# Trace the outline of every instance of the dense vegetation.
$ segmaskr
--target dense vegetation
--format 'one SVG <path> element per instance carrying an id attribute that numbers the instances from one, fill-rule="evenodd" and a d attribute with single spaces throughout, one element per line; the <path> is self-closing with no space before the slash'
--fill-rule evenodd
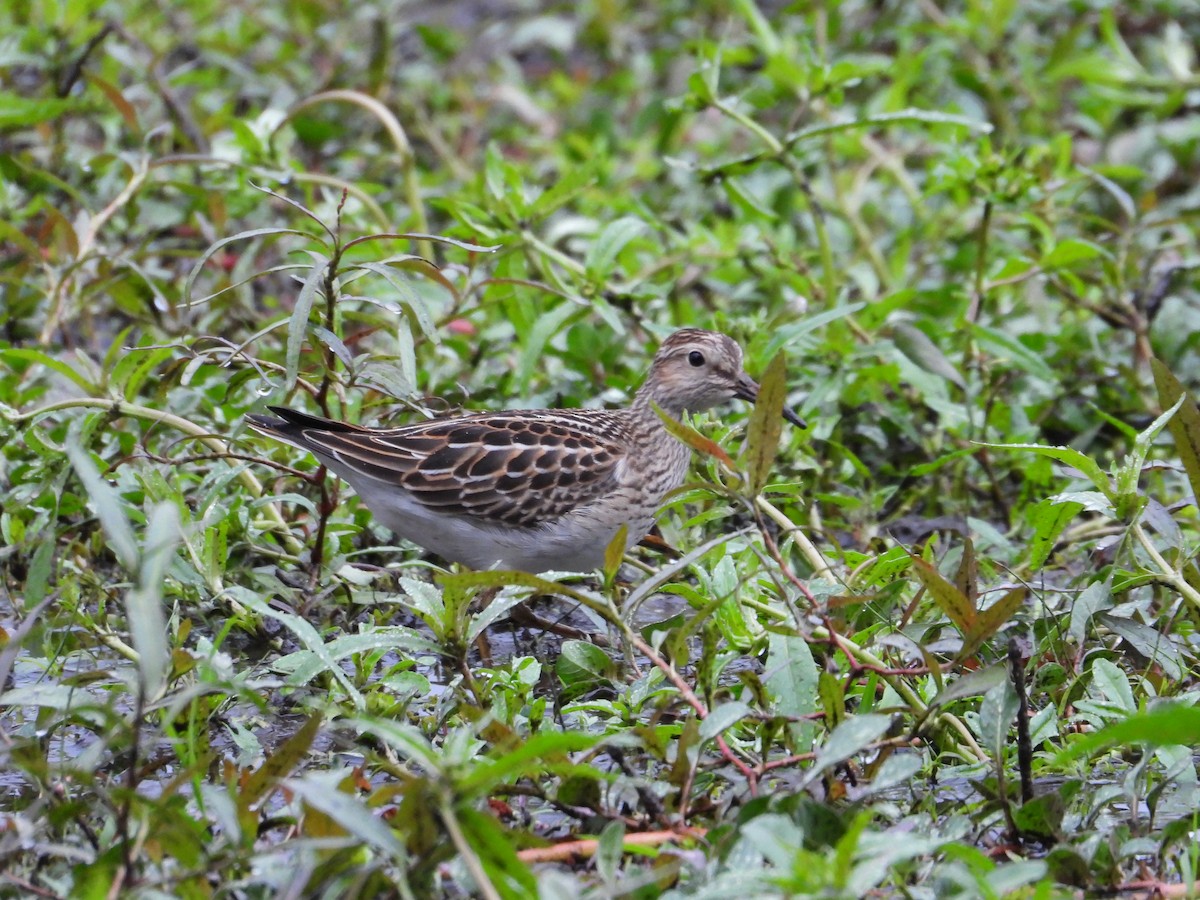
<path id="1" fill-rule="evenodd" d="M 1200 10 L 1186 2 L 720 3 L 254 3 L 6 3 L 0 30 L 0 894 L 55 897 L 479 896 L 496 897 L 1038 896 L 1138 888 L 1182 895 L 1200 879 L 1197 828 L 1200 415 L 1197 405 L 1200 166 Z M 365 423 L 399 423 L 450 410 L 624 403 L 638 384 L 659 339 L 682 324 L 718 328 L 740 340 L 766 401 L 696 417 L 693 478 L 660 517 L 668 544 L 593 576 L 557 579 L 448 569 L 377 527 L 358 499 L 301 453 L 250 434 L 243 417 L 276 402 Z M 806 431 L 775 424 L 785 399 L 811 423 Z"/>

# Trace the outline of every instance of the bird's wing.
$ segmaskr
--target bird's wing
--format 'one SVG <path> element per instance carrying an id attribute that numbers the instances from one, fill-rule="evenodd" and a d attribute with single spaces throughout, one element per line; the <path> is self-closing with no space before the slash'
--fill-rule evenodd
<path id="1" fill-rule="evenodd" d="M 405 490 L 422 505 L 454 515 L 465 515 L 509 525 L 536 526 L 592 502 L 615 489 L 627 452 L 622 439 L 623 424 L 618 413 L 595 410 L 521 410 L 450 418 L 392 429 L 370 429 L 294 414 L 273 431 L 281 436 L 374 481 Z M 277 421 L 257 417 L 250 423 L 259 430 L 273 433 L 264 423 Z"/>

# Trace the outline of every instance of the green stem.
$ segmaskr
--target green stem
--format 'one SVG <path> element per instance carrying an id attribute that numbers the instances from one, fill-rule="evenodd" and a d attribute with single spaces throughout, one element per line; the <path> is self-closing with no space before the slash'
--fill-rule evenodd
<path id="1" fill-rule="evenodd" d="M 782 529 L 784 533 L 792 538 L 812 567 L 814 577 L 836 581 L 836 577 L 829 563 L 801 529 L 797 526 L 772 504 L 760 495 L 755 498 L 755 505 Z"/>
<path id="2" fill-rule="evenodd" d="M 460 857 L 475 883 L 476 887 L 485 900 L 501 900 L 501 895 L 488 877 L 478 857 L 468 843 L 460 827 L 451 804 L 448 800 L 444 800 L 439 806 L 440 817 Z"/>
<path id="3" fill-rule="evenodd" d="M 581 276 L 586 274 L 586 267 L 578 261 L 544 242 L 529 230 L 524 228 L 521 233 L 522 240 L 543 255 L 553 260 L 573 273 Z"/>
<path id="4" fill-rule="evenodd" d="M 714 99 L 711 106 L 738 123 L 751 132 L 766 144 L 771 154 L 778 156 L 782 154 L 785 148 L 782 142 L 761 125 L 748 116 L 735 109 L 722 100 Z"/>
<path id="5" fill-rule="evenodd" d="M 1135 523 L 1132 527 L 1134 535 L 1149 556 L 1159 568 L 1162 579 L 1175 589 L 1197 609 L 1200 609 L 1200 593 L 1184 579 L 1181 573 L 1175 570 L 1161 554 L 1151 541 L 1140 523 Z"/>

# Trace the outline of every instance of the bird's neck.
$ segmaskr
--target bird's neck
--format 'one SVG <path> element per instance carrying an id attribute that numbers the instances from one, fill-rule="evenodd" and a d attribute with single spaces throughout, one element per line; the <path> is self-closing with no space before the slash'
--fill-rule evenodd
<path id="1" fill-rule="evenodd" d="M 631 407 L 638 413 L 654 419 L 658 419 L 655 406 L 675 419 L 680 419 L 685 411 L 682 405 L 647 389 L 650 386 L 644 386 L 635 394 Z"/>

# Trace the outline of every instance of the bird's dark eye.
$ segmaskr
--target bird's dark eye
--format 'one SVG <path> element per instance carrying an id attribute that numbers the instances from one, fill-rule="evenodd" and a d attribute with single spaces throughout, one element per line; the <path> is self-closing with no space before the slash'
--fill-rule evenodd
<path id="1" fill-rule="evenodd" d="M 705 357 L 700 351 L 694 350 L 689 353 L 688 360 L 693 367 L 699 367 L 705 365 Z"/>

